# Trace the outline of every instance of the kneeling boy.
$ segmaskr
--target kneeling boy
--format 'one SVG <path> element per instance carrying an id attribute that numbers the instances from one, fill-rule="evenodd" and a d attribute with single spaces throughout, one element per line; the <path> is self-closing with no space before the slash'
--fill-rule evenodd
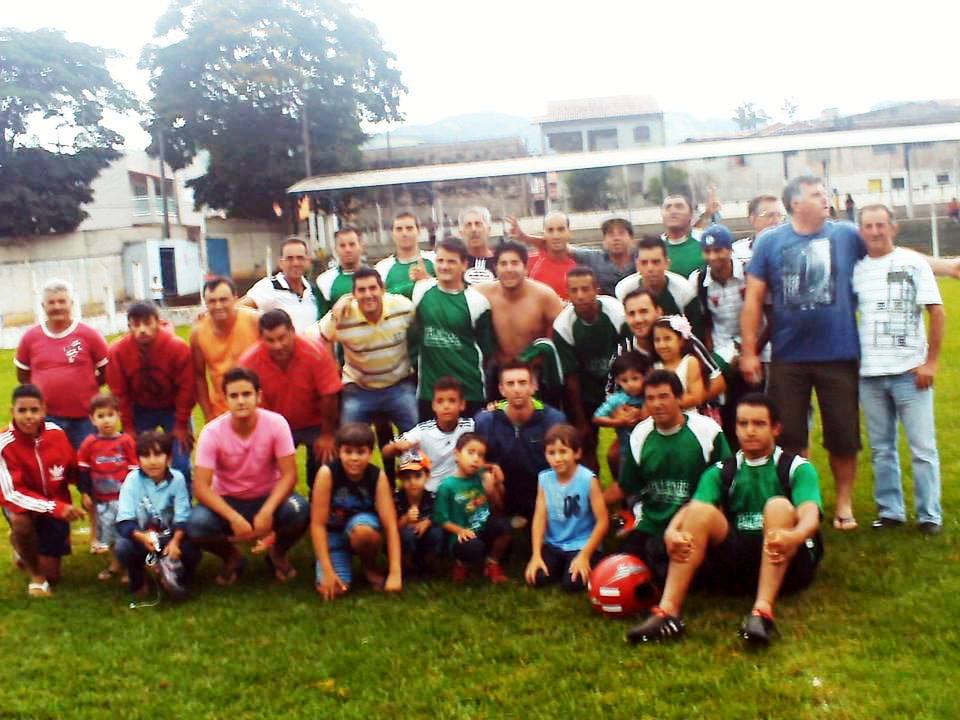
<path id="1" fill-rule="evenodd" d="M 671 561 L 660 606 L 654 608 L 646 620 L 628 631 L 627 637 L 630 642 L 646 642 L 678 637 L 685 628 L 679 615 L 689 587 L 700 567 L 707 585 L 734 592 L 756 592 L 753 608 L 740 629 L 741 637 L 749 643 L 767 645 L 774 627 L 773 606 L 780 591 L 791 592 L 810 585 L 823 552 L 819 531 L 822 503 L 817 472 L 807 460 L 784 452 L 775 442 L 781 428 L 778 410 L 767 396 L 755 392 L 741 398 L 736 415 L 737 436 L 741 449 L 735 459 L 718 463 L 704 472 L 691 502 L 675 515 L 663 537 Z"/>
<path id="2" fill-rule="evenodd" d="M 359 556 L 366 577 L 374 589 L 397 593 L 402 589 L 400 545 L 395 508 L 389 482 L 384 472 L 370 462 L 374 445 L 374 435 L 369 426 L 362 423 L 346 423 L 335 434 L 335 443 L 338 459 L 320 468 L 314 484 L 311 507 L 311 535 L 316 556 L 316 588 L 324 600 L 331 600 L 349 591 L 352 580 L 352 554 Z M 385 535 L 389 570 L 385 580 L 375 567 Z"/>

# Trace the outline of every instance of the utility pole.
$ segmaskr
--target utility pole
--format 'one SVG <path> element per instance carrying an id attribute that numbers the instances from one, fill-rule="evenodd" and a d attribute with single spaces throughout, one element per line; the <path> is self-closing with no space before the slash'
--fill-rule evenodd
<path id="1" fill-rule="evenodd" d="M 164 129 L 162 123 L 159 125 L 158 142 L 159 146 L 160 166 L 161 190 L 163 225 L 163 239 L 169 240 L 171 236 L 170 229 L 168 209 L 168 198 L 166 182 L 165 161 L 165 144 Z"/>
<path id="2" fill-rule="evenodd" d="M 308 113 L 306 93 L 306 88 L 304 88 L 302 95 L 301 119 L 305 166 L 306 177 L 312 177 L 312 165 L 310 139 Z"/>

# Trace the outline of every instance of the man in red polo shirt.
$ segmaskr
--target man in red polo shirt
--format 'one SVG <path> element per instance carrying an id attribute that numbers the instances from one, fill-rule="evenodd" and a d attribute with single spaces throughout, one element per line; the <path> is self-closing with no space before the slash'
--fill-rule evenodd
<path id="1" fill-rule="evenodd" d="M 336 362 L 326 350 L 312 341 L 296 334 L 291 318 L 285 311 L 277 309 L 264 313 L 259 320 L 260 340 L 243 354 L 239 361 L 240 365 L 256 372 L 260 379 L 262 396 L 261 407 L 282 415 L 289 422 L 295 445 L 305 445 L 307 453 L 307 483 L 311 489 L 320 464 L 335 459 L 334 434 L 339 424 L 339 393 L 341 389 L 340 371 Z"/>
<path id="2" fill-rule="evenodd" d="M 31 383 L 38 386 L 46 399 L 47 418 L 63 429 L 75 450 L 94 429 L 88 417 L 89 403 L 104 381 L 104 367 L 108 362 L 106 341 L 97 330 L 73 318 L 74 304 L 72 286 L 63 280 L 51 279 L 44 286 L 42 292 L 42 305 L 47 320 L 27 330 L 19 342 L 14 360 L 17 370 L 17 379 L 22 384 Z"/>
<path id="3" fill-rule="evenodd" d="M 572 235 L 569 224 L 569 219 L 565 213 L 557 211 L 548 214 L 544 220 L 543 246 L 541 252 L 530 261 L 529 277 L 550 286 L 564 301 L 568 300 L 566 274 L 577 264 L 569 252 L 569 244 Z"/>
<path id="4" fill-rule="evenodd" d="M 157 307 L 151 302 L 136 302 L 129 306 L 127 313 L 129 333 L 110 345 L 107 382 L 111 392 L 118 399 L 123 429 L 132 436 L 159 427 L 174 436 L 172 466 L 183 473 L 189 488 L 190 484 L 190 454 L 194 440 L 191 427 L 191 414 L 196 401 L 196 391 L 190 345 L 161 325 Z"/>

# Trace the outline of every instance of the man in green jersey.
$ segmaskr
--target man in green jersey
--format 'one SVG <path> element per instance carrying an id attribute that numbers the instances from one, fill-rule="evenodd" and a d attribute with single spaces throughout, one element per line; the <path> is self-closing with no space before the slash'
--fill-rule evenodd
<path id="1" fill-rule="evenodd" d="M 565 401 L 564 407 L 568 415 L 581 434 L 583 445 L 582 462 L 592 469 L 597 470 L 596 445 L 597 427 L 591 422 L 595 411 L 604 402 L 611 360 L 616 353 L 619 339 L 625 328 L 625 319 L 622 305 L 615 298 L 600 295 L 597 277 L 593 269 L 578 265 L 567 273 L 566 282 L 570 302 L 555 319 L 553 325 L 553 340 L 560 358 L 564 380 Z"/>
<path id="2" fill-rule="evenodd" d="M 431 404 L 434 384 L 438 378 L 447 375 L 455 377 L 463 384 L 466 407 L 465 415 L 470 416 L 482 407 L 485 397 L 484 364 L 493 353 L 493 338 L 489 300 L 475 289 L 465 286 L 464 275 L 468 260 L 467 248 L 460 239 L 450 238 L 438 242 L 435 267 L 438 277 L 419 281 L 414 288 L 412 299 L 416 313 L 412 340 L 418 354 L 418 370 L 419 380 L 417 394 L 421 420 L 429 419 L 432 414 Z"/>
<path id="3" fill-rule="evenodd" d="M 319 275 L 316 282 L 318 292 L 316 296 L 318 311 L 318 318 L 322 319 L 337 301 L 341 297 L 352 292 L 353 280 L 352 275 L 361 266 L 364 250 L 361 230 L 355 226 L 347 224 L 341 227 L 335 234 L 335 247 L 338 264 Z"/>
<path id="4" fill-rule="evenodd" d="M 647 235 L 640 240 L 637 246 L 636 268 L 637 272 L 626 277 L 618 283 L 615 289 L 615 295 L 622 302 L 629 293 L 641 287 L 653 293 L 664 315 L 685 315 L 690 322 L 697 337 L 704 341 L 703 314 L 696 290 L 685 277 L 673 272 L 673 265 L 664 240 L 655 236 Z"/>
<path id="5" fill-rule="evenodd" d="M 620 451 L 626 455 L 619 480 L 608 488 L 604 498 L 608 500 L 625 499 L 634 516 L 633 529 L 627 534 L 620 551 L 642 558 L 660 580 L 664 577 L 667 565 L 663 544 L 664 533 L 673 517 L 692 497 L 702 474 L 709 466 L 731 456 L 730 449 L 719 425 L 707 416 L 683 411 L 679 405 L 684 389 L 676 374 L 667 370 L 652 370 L 644 381 L 644 405 L 650 416 L 638 424 L 630 434 L 629 446 Z"/>
<path id="6" fill-rule="evenodd" d="M 395 254 L 385 258 L 376 264 L 375 268 L 384 280 L 387 292 L 412 297 L 413 289 L 416 282 L 436 275 L 434 265 L 435 254 L 430 251 L 421 251 L 419 247 L 420 224 L 418 219 L 412 212 L 404 211 L 395 216 L 392 228 L 392 237 L 396 250 Z"/>
<path id="7" fill-rule="evenodd" d="M 804 457 L 788 454 L 775 444 L 781 427 L 778 410 L 767 396 L 755 392 L 742 397 L 737 409 L 737 435 L 741 448 L 735 459 L 714 465 L 703 474 L 692 501 L 675 515 L 663 538 L 671 561 L 662 598 L 646 620 L 627 632 L 630 642 L 644 642 L 675 638 L 685 630 L 679 615 L 688 590 L 699 568 L 705 585 L 727 591 L 756 593 L 753 608 L 740 628 L 741 637 L 751 644 L 768 645 L 774 625 L 772 609 L 778 593 L 802 589 L 810 584 L 823 553 L 819 531 L 822 503 L 817 472 Z"/>
<path id="8" fill-rule="evenodd" d="M 665 230 L 661 237 L 665 242 L 672 272 L 676 273 L 685 278 L 704 264 L 699 236 L 695 236 L 692 225 L 694 212 L 691 198 L 686 193 L 672 193 L 664 199 L 661 208 L 662 220 Z"/>

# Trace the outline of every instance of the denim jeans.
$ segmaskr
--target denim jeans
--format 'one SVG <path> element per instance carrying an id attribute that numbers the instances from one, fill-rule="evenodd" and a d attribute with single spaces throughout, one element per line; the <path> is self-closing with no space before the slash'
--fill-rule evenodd
<path id="1" fill-rule="evenodd" d="M 75 450 L 79 449 L 79 447 L 88 435 L 94 434 L 96 430 L 92 422 L 88 417 L 76 418 L 72 418 L 48 415 L 45 420 L 55 423 L 64 431 Z"/>
<path id="2" fill-rule="evenodd" d="M 899 420 L 903 425 L 911 453 L 917 521 L 941 524 L 941 486 L 939 461 L 935 430 L 933 392 L 931 388 L 920 390 L 916 388 L 914 373 L 908 372 L 898 375 L 864 377 L 860 378 L 860 397 L 866 422 L 874 472 L 874 496 L 880 517 L 903 521 L 906 517 L 897 444 Z"/>
<path id="3" fill-rule="evenodd" d="M 133 409 L 134 417 L 134 427 L 133 432 L 128 431 L 132 435 L 151 430 L 155 430 L 159 427 L 167 433 L 172 432 L 175 422 L 175 408 L 146 408 L 135 404 Z M 192 492 L 192 482 L 190 453 L 183 447 L 179 441 L 174 440 L 173 447 L 173 455 L 170 463 L 173 468 L 179 470 L 184 476 L 188 492 Z M 188 422 L 188 427 L 192 427 L 192 420 Z"/>
<path id="4" fill-rule="evenodd" d="M 342 392 L 342 406 L 341 423 L 356 422 L 369 423 L 373 421 L 375 414 L 383 414 L 404 433 L 418 423 L 417 412 L 416 389 L 412 382 L 404 381 L 383 389 L 371 390 L 362 388 L 354 383 L 345 385 Z"/>

